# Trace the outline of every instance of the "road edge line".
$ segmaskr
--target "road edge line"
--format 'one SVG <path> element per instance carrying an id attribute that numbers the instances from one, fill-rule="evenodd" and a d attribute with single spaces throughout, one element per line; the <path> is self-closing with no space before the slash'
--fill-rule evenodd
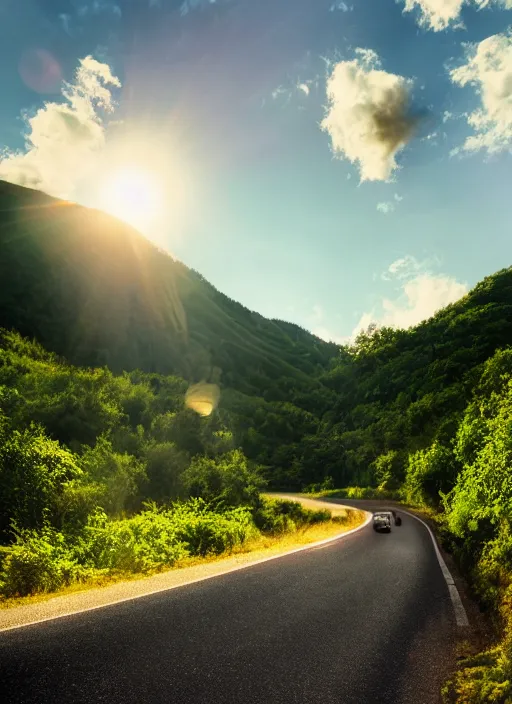
<path id="1" fill-rule="evenodd" d="M 441 553 L 434 533 L 431 528 L 422 518 L 400 507 L 398 509 L 422 523 L 429 533 L 434 546 L 435 553 L 444 578 L 447 585 L 455 616 L 456 622 L 458 627 L 469 627 L 469 620 L 458 590 L 456 586 L 452 575 L 449 570 Z"/>
<path id="2" fill-rule="evenodd" d="M 361 525 L 331 537 L 275 555 L 270 556 L 245 564 L 237 566 L 223 572 L 194 579 L 174 585 L 163 587 L 136 595 L 114 600 L 107 603 L 76 610 L 20 624 L 0 628 L 0 633 L 16 630 L 89 612 L 161 593 L 222 576 L 296 553 L 318 547 L 344 538 L 366 527 L 372 519 L 372 513 L 355 507 L 343 506 L 345 508 L 366 514 L 366 518 Z M 336 509 L 341 505 L 336 504 Z M 12 608 L 23 608 L 22 606 Z"/>

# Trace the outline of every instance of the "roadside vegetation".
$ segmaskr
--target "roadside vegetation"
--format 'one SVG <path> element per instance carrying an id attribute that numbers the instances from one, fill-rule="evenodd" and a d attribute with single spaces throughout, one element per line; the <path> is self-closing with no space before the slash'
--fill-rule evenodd
<path id="1" fill-rule="evenodd" d="M 136 373 L 115 377 L 107 370 L 86 370 L 73 367 L 13 333 L 3 333 L 0 360 L 0 596 L 8 598 L 58 590 L 71 584 L 136 573 L 149 573 L 172 567 L 191 557 L 205 558 L 261 545 L 264 536 L 275 538 L 320 524 L 331 525 L 331 512 L 305 510 L 299 503 L 265 498 L 260 493 L 265 483 L 257 466 L 249 462 L 241 450 L 233 448 L 232 436 L 219 418 L 203 418 L 183 405 L 186 386 L 181 379 Z"/>

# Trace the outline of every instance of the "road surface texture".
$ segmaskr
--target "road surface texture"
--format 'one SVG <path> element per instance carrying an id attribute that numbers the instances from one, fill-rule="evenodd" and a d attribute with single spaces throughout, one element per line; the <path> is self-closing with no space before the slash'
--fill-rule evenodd
<path id="1" fill-rule="evenodd" d="M 0 687 L 4 704 L 88 703 L 131 704 L 329 704 L 438 704 L 441 684 L 453 665 L 453 648 L 457 630 L 450 598 L 427 530 L 412 517 L 404 516 L 403 526 L 393 528 L 392 534 L 377 534 L 369 526 L 341 540 L 187 586 L 84 613 L 0 633 Z"/>

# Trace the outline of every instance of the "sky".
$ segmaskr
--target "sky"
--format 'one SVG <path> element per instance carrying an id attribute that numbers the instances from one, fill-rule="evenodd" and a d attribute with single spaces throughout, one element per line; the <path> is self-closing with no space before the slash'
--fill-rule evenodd
<path id="1" fill-rule="evenodd" d="M 371 323 L 408 328 L 459 298 L 484 277 L 512 263 L 510 178 L 512 165 L 512 0 L 9 0 L 1 0 L 0 11 L 0 178 L 114 213 L 137 227 L 145 236 L 200 273 L 228 296 L 268 317 L 292 321 L 326 339 L 344 343 Z"/>

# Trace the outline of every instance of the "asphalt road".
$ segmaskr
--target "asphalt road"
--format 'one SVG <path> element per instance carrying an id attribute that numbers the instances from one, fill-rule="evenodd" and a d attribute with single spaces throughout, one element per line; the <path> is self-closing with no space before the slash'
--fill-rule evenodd
<path id="1" fill-rule="evenodd" d="M 433 704 L 439 701 L 439 688 L 451 665 L 456 627 L 448 592 L 427 531 L 415 519 L 405 516 L 402 526 L 394 528 L 391 534 L 376 534 L 370 526 L 342 540 L 188 586 L 53 621 L 0 633 L 0 693 L 2 703 L 44 704 L 48 703 L 171 704 L 318 704 L 386 704 Z"/>

